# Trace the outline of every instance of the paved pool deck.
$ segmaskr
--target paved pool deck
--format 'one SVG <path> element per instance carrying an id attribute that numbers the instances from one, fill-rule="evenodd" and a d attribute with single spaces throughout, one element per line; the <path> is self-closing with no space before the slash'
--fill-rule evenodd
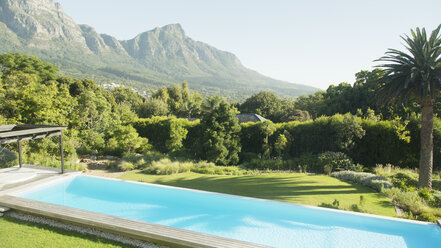
<path id="1" fill-rule="evenodd" d="M 0 169 L 0 192 L 20 186 L 46 178 L 60 176 L 60 169 L 56 168 L 51 168 L 25 164 L 20 169 L 19 166 L 9 167 L 11 168 Z M 71 171 L 67 173 L 72 173 Z"/>

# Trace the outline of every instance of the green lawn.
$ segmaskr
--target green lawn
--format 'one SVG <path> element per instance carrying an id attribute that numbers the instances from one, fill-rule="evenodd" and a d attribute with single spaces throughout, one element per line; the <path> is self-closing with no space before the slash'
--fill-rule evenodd
<path id="1" fill-rule="evenodd" d="M 68 248 L 75 247 L 80 247 L 84 248 L 91 247 L 95 248 L 104 247 L 131 247 L 131 246 L 104 239 L 89 235 L 85 235 L 73 232 L 38 224 L 23 221 L 8 217 L 0 217 L 0 247 L 5 248 L 15 248 L 19 247 L 34 248 L 47 248 L 51 247 L 55 248 L 64 247 Z"/>
<path id="2" fill-rule="evenodd" d="M 336 198 L 340 203 L 340 207 L 347 210 L 351 204 L 359 204 L 360 197 L 362 194 L 365 200 L 364 208 L 369 213 L 396 217 L 393 206 L 387 198 L 365 187 L 351 184 L 323 175 L 310 175 L 295 173 L 281 173 L 247 176 L 231 176 L 207 175 L 192 173 L 187 173 L 168 175 L 151 175 L 145 174 L 139 171 L 132 171 L 120 177 L 121 179 L 160 184 L 225 193 L 281 201 L 317 206 L 322 203 L 332 203 Z"/>

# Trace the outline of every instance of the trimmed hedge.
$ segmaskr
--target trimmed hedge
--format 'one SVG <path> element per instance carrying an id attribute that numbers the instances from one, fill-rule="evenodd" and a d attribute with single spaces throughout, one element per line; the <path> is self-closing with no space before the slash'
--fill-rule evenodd
<path id="1" fill-rule="evenodd" d="M 328 117 L 324 116 L 312 121 L 301 122 L 295 121 L 291 122 L 274 124 L 268 121 L 256 123 L 241 123 L 240 140 L 242 148 L 240 155 L 241 163 L 247 162 L 259 158 L 267 159 L 280 158 L 281 152 L 274 148 L 278 137 L 282 135 L 286 138 L 287 142 L 283 152 L 284 159 L 296 159 L 306 155 L 317 155 L 327 151 L 341 152 L 349 156 L 355 162 L 371 168 L 378 164 L 385 164 L 390 163 L 401 167 L 418 168 L 420 140 L 420 123 L 418 118 L 413 118 L 407 124 L 400 120 L 384 121 L 375 121 L 364 119 L 347 114 L 345 115 L 338 114 Z M 162 152 L 178 151 L 184 153 L 187 157 L 198 159 L 200 155 L 201 145 L 199 141 L 202 133 L 199 121 L 191 121 L 170 117 L 155 117 L 148 119 L 138 119 L 133 125 L 142 137 L 147 137 L 155 149 Z M 441 119 L 434 118 L 434 169 L 440 169 L 441 155 Z M 320 167 L 313 171 L 321 172 L 324 168 Z M 310 169 L 316 165 L 309 165 Z"/>

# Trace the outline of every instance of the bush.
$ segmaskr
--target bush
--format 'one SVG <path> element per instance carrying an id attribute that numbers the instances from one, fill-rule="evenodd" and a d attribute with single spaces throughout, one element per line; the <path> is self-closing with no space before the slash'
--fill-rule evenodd
<path id="1" fill-rule="evenodd" d="M 387 189 L 392 188 L 392 184 L 384 177 L 383 176 L 379 176 L 369 173 L 360 172 L 346 171 L 342 171 L 340 172 L 335 172 L 331 173 L 331 176 L 343 181 L 349 182 L 365 186 L 373 189 L 379 192 L 381 192 L 382 188 L 383 188 Z"/>
<path id="2" fill-rule="evenodd" d="M 146 119 L 139 119 L 133 123 L 134 128 L 135 128 L 141 137 L 146 137 L 151 143 L 155 149 L 161 152 L 168 152 L 181 150 L 183 147 L 183 143 L 186 138 L 188 133 L 188 129 L 193 126 L 199 124 L 199 121 L 192 122 L 186 119 L 177 118 L 173 117 L 154 117 Z"/>
<path id="3" fill-rule="evenodd" d="M 25 158 L 26 163 L 48 167 L 61 168 L 61 163 L 59 159 L 46 155 L 40 154 L 32 154 Z M 70 160 L 66 160 L 64 161 L 64 165 L 65 169 L 81 171 L 88 167 L 85 163 L 77 163 L 75 158 L 71 158 Z"/>
<path id="4" fill-rule="evenodd" d="M 437 218 L 436 216 L 431 213 L 425 212 L 422 213 L 416 217 L 417 220 L 429 222 L 436 222 Z"/>
<path id="5" fill-rule="evenodd" d="M 339 202 L 336 198 L 332 204 L 328 203 L 322 203 L 318 206 L 321 207 L 336 209 L 339 209 Z"/>
<path id="6" fill-rule="evenodd" d="M 334 170 L 334 171 L 338 169 L 349 170 L 351 169 L 352 163 L 351 159 L 345 154 L 340 152 L 332 152 L 328 151 L 328 152 L 321 153 L 318 157 L 318 159 L 320 167 L 324 168 L 324 166 L 327 166 L 333 168 L 330 170 Z"/>
<path id="7" fill-rule="evenodd" d="M 386 196 L 392 200 L 394 204 L 405 210 L 410 211 L 411 211 L 413 215 L 417 215 L 422 213 L 425 207 L 420 196 L 419 196 L 418 192 L 410 192 L 404 191 L 398 188 L 394 187 L 395 188 L 383 189 L 383 191 L 382 191 Z"/>
<path id="8" fill-rule="evenodd" d="M 294 164 L 293 160 L 272 159 L 252 159 L 251 161 L 247 162 L 244 163 L 243 166 L 249 169 L 268 170 L 290 170 L 294 169 Z"/>
<path id="9" fill-rule="evenodd" d="M 305 172 L 322 173 L 324 172 L 324 167 L 319 166 L 317 156 L 310 153 L 305 153 L 307 154 L 303 154 L 297 158 L 296 157 L 293 161 L 295 168 L 299 168 L 300 173 L 301 172 Z"/>
<path id="10" fill-rule="evenodd" d="M 150 166 L 147 166 L 143 172 L 150 174 L 163 175 L 177 174 L 178 173 L 192 172 L 204 174 L 229 175 L 235 175 L 254 174 L 254 171 L 248 171 L 240 168 L 236 166 L 217 166 L 211 162 L 201 161 L 196 163 L 187 161 L 187 162 L 172 161 L 168 158 L 164 158 L 158 161 L 153 161 Z"/>
<path id="11" fill-rule="evenodd" d="M 437 191 L 433 191 L 435 192 L 432 195 L 433 199 L 432 197 L 431 205 L 434 207 L 441 208 L 441 192 Z"/>
<path id="12" fill-rule="evenodd" d="M 200 161 L 200 162 L 194 164 L 194 165 L 191 169 L 192 172 L 204 174 L 223 175 L 240 175 L 251 174 L 255 174 L 258 172 L 254 171 L 246 170 L 236 166 L 217 166 L 213 163 L 204 161 Z"/>
<path id="13" fill-rule="evenodd" d="M 123 171 L 129 171 L 135 169 L 135 165 L 133 163 L 126 161 L 121 161 L 117 163 L 117 166 L 118 170 Z"/>
<path id="14" fill-rule="evenodd" d="M 17 158 L 16 154 L 10 150 L 6 148 L 0 147 L 0 168 L 9 167 L 13 165 L 13 163 Z"/>
<path id="15" fill-rule="evenodd" d="M 149 166 L 144 170 L 146 173 L 160 175 L 167 175 L 179 173 L 187 172 L 191 171 L 191 166 L 192 168 L 193 164 L 189 162 L 181 162 L 173 161 L 173 163 L 170 159 L 166 158 L 164 158 L 157 161 L 153 161 L 150 166 Z"/>

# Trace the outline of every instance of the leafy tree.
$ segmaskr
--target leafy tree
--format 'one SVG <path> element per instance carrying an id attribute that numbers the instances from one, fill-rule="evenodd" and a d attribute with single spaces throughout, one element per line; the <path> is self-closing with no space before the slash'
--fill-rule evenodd
<path id="1" fill-rule="evenodd" d="M 238 154 L 241 150 L 239 134 L 240 130 L 240 126 L 234 112 L 226 102 L 222 102 L 209 113 L 202 118 L 201 123 L 201 128 L 203 131 L 201 143 L 202 144 L 201 151 L 202 152 L 201 156 L 202 158 L 220 165 L 233 164 L 238 163 L 239 159 Z"/>
<path id="2" fill-rule="evenodd" d="M 241 104 L 239 110 L 243 113 L 255 113 L 260 115 L 275 122 L 279 122 L 282 114 L 282 106 L 283 104 L 281 99 L 277 97 L 273 92 L 262 91 L 258 93 L 245 100 L 245 102 Z"/>
<path id="3" fill-rule="evenodd" d="M 324 98 L 325 92 L 326 91 L 318 91 L 313 94 L 307 95 L 305 95 L 298 97 L 295 104 L 296 104 L 297 109 L 307 111 L 310 115 L 311 118 L 315 119 L 319 117 L 324 114 L 324 108 L 326 107 Z"/>
<path id="4" fill-rule="evenodd" d="M 426 187 L 431 189 L 432 185 L 433 149 L 433 103 L 441 87 L 441 38 L 439 35 L 441 25 L 432 32 L 428 39 L 425 29 L 411 30 L 412 38 L 406 35 L 402 37 L 410 54 L 394 49 L 389 49 L 385 56 L 381 57 L 378 61 L 390 62 L 379 66 L 385 68 L 386 73 L 385 82 L 381 88 L 381 100 L 384 102 L 402 103 L 411 98 L 421 106 L 421 146 L 419 166 L 419 181 L 418 186 L 422 188 Z"/>
<path id="5" fill-rule="evenodd" d="M 184 81 L 181 88 L 177 85 L 159 89 L 158 91 L 154 92 L 152 98 L 161 100 L 167 104 L 169 112 L 173 115 L 180 117 L 184 117 L 199 116 L 201 111 L 201 105 L 203 100 L 201 95 L 197 93 L 189 91 L 188 86 L 188 82 Z"/>
<path id="6" fill-rule="evenodd" d="M 167 116 L 169 112 L 168 106 L 167 103 L 160 99 L 153 98 L 151 99 L 146 99 L 139 109 L 139 117 L 146 118 L 150 118 L 156 116 Z"/>
<path id="7" fill-rule="evenodd" d="M 275 143 L 274 144 L 274 149 L 276 152 L 279 158 L 281 158 L 284 154 L 288 144 L 288 141 L 285 135 L 283 134 L 279 134 L 278 138 L 277 138 Z"/>
<path id="8" fill-rule="evenodd" d="M 117 87 L 111 89 L 110 92 L 113 96 L 115 100 L 118 105 L 122 105 L 124 104 L 130 106 L 130 108 L 133 112 L 137 113 L 139 109 L 143 102 L 143 98 L 137 93 L 131 89 L 126 87 Z"/>
<path id="9" fill-rule="evenodd" d="M 136 131 L 130 124 L 126 126 L 116 126 L 114 130 L 111 130 L 111 137 L 108 141 L 106 145 L 106 149 L 110 152 L 114 154 L 120 155 L 124 153 L 129 153 L 137 151 L 141 152 L 145 152 L 148 148 L 148 139 L 140 137 Z"/>
<path id="10" fill-rule="evenodd" d="M 4 76 L 11 74 L 23 73 L 36 75 L 38 82 L 44 82 L 56 79 L 57 77 L 58 67 L 46 62 L 41 61 L 40 59 L 34 56 L 23 55 L 19 53 L 9 53 L 0 55 L 0 73 Z"/>

